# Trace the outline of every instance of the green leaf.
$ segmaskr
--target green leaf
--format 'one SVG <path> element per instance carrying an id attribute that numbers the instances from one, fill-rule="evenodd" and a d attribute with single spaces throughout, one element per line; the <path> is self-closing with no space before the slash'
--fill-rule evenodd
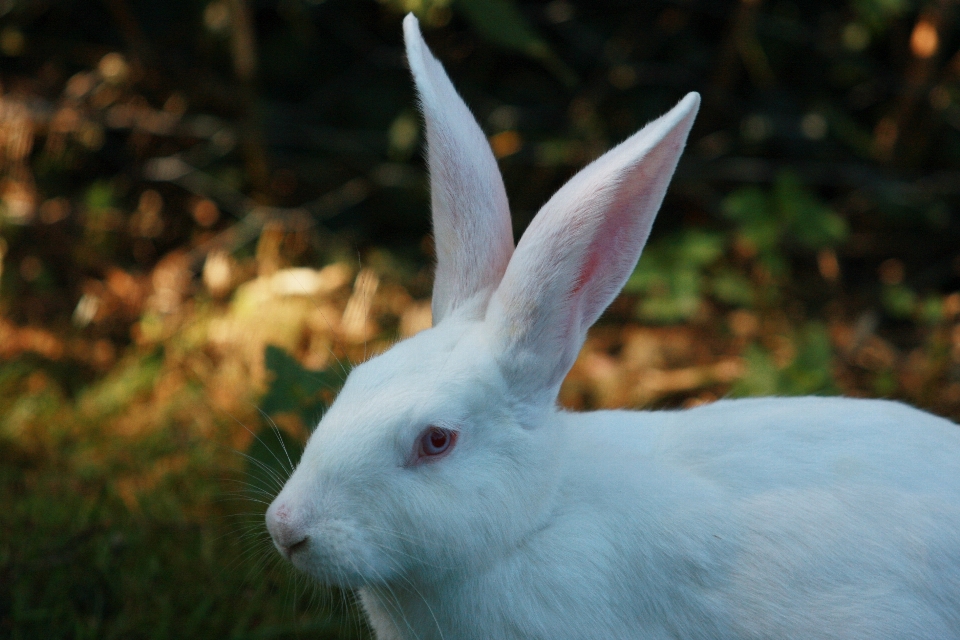
<path id="1" fill-rule="evenodd" d="M 881 296 L 881 300 L 886 311 L 892 316 L 896 318 L 907 318 L 911 316 L 916 306 L 917 300 L 917 296 L 911 289 L 904 285 L 898 285 L 884 286 Z"/>
<path id="2" fill-rule="evenodd" d="M 876 32 L 881 33 L 898 17 L 910 8 L 912 4 L 909 0 L 853 0 L 852 4 L 860 18 Z"/>
<path id="3" fill-rule="evenodd" d="M 798 242 L 812 249 L 818 249 L 836 246 L 846 239 L 848 231 L 846 221 L 825 205 L 803 185 L 797 176 L 791 172 L 784 171 L 779 174 L 774 185 L 773 193 L 780 219 L 785 223 L 789 232 Z"/>
<path id="4" fill-rule="evenodd" d="M 823 207 L 810 211 L 805 223 L 796 227 L 795 235 L 800 242 L 810 248 L 817 249 L 835 247 L 843 242 L 848 234 L 848 226 L 845 220 L 827 208 Z"/>
<path id="5" fill-rule="evenodd" d="M 528 53 L 533 50 L 546 46 L 540 38 L 530 26 L 515 3 L 510 0 L 457 0 L 455 6 L 472 24 L 482 35 L 492 42 L 506 48 Z"/>
<path id="6" fill-rule="evenodd" d="M 638 304 L 636 312 L 638 317 L 647 321 L 662 324 L 670 324 L 685 321 L 692 317 L 699 307 L 700 296 L 684 296 L 670 295 L 672 296 L 654 297 L 643 300 Z"/>
<path id="7" fill-rule="evenodd" d="M 942 299 L 937 296 L 928 296 L 919 303 L 918 308 L 920 318 L 927 324 L 936 324 L 944 320 L 944 304 Z"/>
<path id="8" fill-rule="evenodd" d="M 830 394 L 838 393 L 832 375 L 833 351 L 828 332 L 823 323 L 811 322 L 801 329 L 796 337 L 797 354 L 793 361 L 784 371 L 781 392 L 787 395 Z"/>
<path id="9" fill-rule="evenodd" d="M 569 87 L 575 85 L 578 80 L 575 73 L 555 54 L 547 44 L 529 24 L 517 5 L 513 0 L 456 0 L 454 6 L 485 39 L 504 48 L 521 52 L 539 61 L 560 80 Z"/>
<path id="10" fill-rule="evenodd" d="M 772 213 L 769 201 L 766 195 L 757 187 L 746 187 L 737 190 L 726 196 L 722 202 L 721 209 L 724 215 L 731 220 L 741 223 L 749 223 L 770 218 Z"/>
<path id="11" fill-rule="evenodd" d="M 898 382 L 896 372 L 892 370 L 877 371 L 872 381 L 873 393 L 879 397 L 887 397 L 895 393 L 898 387 Z"/>
<path id="12" fill-rule="evenodd" d="M 85 413 L 97 419 L 101 419 L 119 412 L 129 405 L 135 397 L 150 390 L 160 375 L 164 361 L 163 350 L 158 348 L 154 353 L 138 358 L 130 358 L 115 367 L 112 373 L 96 384 L 84 390 L 80 397 L 80 406 Z"/>
<path id="13" fill-rule="evenodd" d="M 698 230 L 688 230 L 679 239 L 677 250 L 677 259 L 684 264 L 697 267 L 709 265 L 717 260 L 723 253 L 724 239 L 720 234 L 706 232 Z"/>
<path id="14" fill-rule="evenodd" d="M 88 188 L 84 196 L 84 203 L 89 211 L 98 211 L 111 208 L 115 203 L 114 187 L 109 181 L 100 180 L 92 183 Z"/>
<path id="15" fill-rule="evenodd" d="M 817 323 L 810 323 L 790 336 L 796 352 L 792 361 L 786 367 L 778 368 L 771 354 L 757 344 L 751 345 L 745 350 L 744 356 L 747 366 L 747 372 L 733 387 L 732 394 L 737 396 L 802 395 L 817 394 L 826 395 L 838 393 L 832 374 L 833 352 L 828 333 L 824 325 Z"/>
<path id="16" fill-rule="evenodd" d="M 724 303 L 737 306 L 750 307 L 754 302 L 754 294 L 752 284 L 745 276 L 738 272 L 730 269 L 725 269 L 712 278 L 712 292 L 716 299 Z"/>
<path id="17" fill-rule="evenodd" d="M 668 284 L 660 265 L 656 264 L 653 258 L 642 255 L 636 268 L 627 281 L 623 289 L 624 293 L 637 294 L 644 293 L 656 290 L 666 291 Z"/>
<path id="18" fill-rule="evenodd" d="M 779 388 L 779 373 L 770 354 L 759 346 L 754 343 L 746 349 L 743 355 L 746 365 L 746 374 L 733 386 L 731 393 L 735 396 L 764 396 L 777 395 Z"/>
<path id="19" fill-rule="evenodd" d="M 265 347 L 265 367 L 274 375 L 268 390 L 261 400 L 260 407 L 263 412 L 268 415 L 279 413 L 297 413 L 307 428 L 312 428 L 332 399 L 333 392 L 342 382 L 341 375 L 345 376 L 347 372 L 332 368 L 319 372 L 311 371 L 303 368 L 297 360 L 278 347 L 272 345 Z"/>
<path id="20" fill-rule="evenodd" d="M 739 231 L 739 235 L 751 245 L 755 248 L 758 253 L 762 255 L 778 252 L 782 233 L 782 227 L 776 219 L 771 218 L 753 220 L 748 224 L 742 225 Z"/>
<path id="21" fill-rule="evenodd" d="M 696 314 L 706 288 L 706 269 L 723 256 L 724 237 L 717 233 L 694 229 L 664 238 L 647 248 L 624 288 L 626 292 L 644 296 L 635 309 L 638 317 L 651 322 L 666 323 L 688 320 Z"/>

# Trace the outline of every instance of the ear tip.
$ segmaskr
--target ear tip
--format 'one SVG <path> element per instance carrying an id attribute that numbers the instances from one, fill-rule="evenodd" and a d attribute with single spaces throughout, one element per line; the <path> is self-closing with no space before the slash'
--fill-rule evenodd
<path id="1" fill-rule="evenodd" d="M 690 92 L 678 103 L 677 108 L 680 111 L 693 115 L 698 112 L 701 101 L 701 96 L 698 92 Z"/>
<path id="2" fill-rule="evenodd" d="M 688 134 L 698 113 L 701 102 L 701 95 L 697 92 L 689 92 L 666 114 L 660 119 L 667 129 L 678 133 L 684 137 Z"/>
<path id="3" fill-rule="evenodd" d="M 411 12 L 404 17 L 402 27 L 403 25 L 404 38 L 408 51 L 412 45 L 422 43 L 422 37 L 419 26 L 419 22 L 414 14 Z"/>
<path id="4" fill-rule="evenodd" d="M 408 13 L 403 20 L 403 31 L 408 63 L 419 91 L 422 94 L 430 83 L 429 61 L 431 55 L 421 33 L 418 20 L 413 13 Z"/>

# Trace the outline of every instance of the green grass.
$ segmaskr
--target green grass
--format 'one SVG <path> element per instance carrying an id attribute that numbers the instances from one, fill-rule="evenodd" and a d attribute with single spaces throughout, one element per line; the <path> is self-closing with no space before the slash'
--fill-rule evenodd
<path id="1" fill-rule="evenodd" d="M 161 394 L 172 367 L 159 353 L 132 358 L 117 372 L 71 397 L 47 363 L 19 361 L 0 366 L 0 637 L 15 639 L 42 638 L 358 638 L 367 635 L 350 595 L 316 588 L 283 564 L 269 542 L 263 524 L 263 496 L 247 488 L 248 479 L 267 487 L 266 475 L 251 474 L 251 464 L 232 448 L 250 438 L 244 428 L 261 429 L 253 403 L 249 414 L 235 418 L 207 406 L 202 385 L 188 380 Z M 277 448 L 266 431 L 265 443 L 248 448 L 253 456 L 270 460 Z"/>

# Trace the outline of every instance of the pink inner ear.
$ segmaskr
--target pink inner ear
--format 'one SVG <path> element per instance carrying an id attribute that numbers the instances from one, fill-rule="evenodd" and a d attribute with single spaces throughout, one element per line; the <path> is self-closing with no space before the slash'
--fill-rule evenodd
<path id="1" fill-rule="evenodd" d="M 576 320 L 584 331 L 604 309 L 629 275 L 631 267 L 636 261 L 649 232 L 652 220 L 636 220 L 650 194 L 650 189 L 645 184 L 645 177 L 642 171 L 637 171 L 615 186 L 608 202 L 603 203 L 604 198 L 594 196 L 591 201 L 601 203 L 601 222 L 597 227 L 580 263 L 575 280 L 569 294 L 569 300 L 578 302 L 580 313 Z M 590 214 L 597 215 L 595 211 L 584 212 L 571 223 L 571 234 L 582 233 L 588 225 L 586 219 Z"/>
<path id="2" fill-rule="evenodd" d="M 570 294 L 571 299 L 579 297 L 580 292 L 593 276 L 600 261 L 600 247 L 596 246 L 601 243 L 596 243 L 590 247 L 584 261 L 581 265 L 573 288 Z"/>

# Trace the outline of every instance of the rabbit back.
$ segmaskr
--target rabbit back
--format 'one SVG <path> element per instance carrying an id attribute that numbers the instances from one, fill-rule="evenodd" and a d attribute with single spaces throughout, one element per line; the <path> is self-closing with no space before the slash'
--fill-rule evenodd
<path id="1" fill-rule="evenodd" d="M 890 401 L 808 397 L 723 401 L 688 411 L 566 414 L 570 473 L 563 504 L 583 506 L 561 537 L 575 550 L 583 542 L 569 542 L 596 522 L 612 534 L 605 544 L 623 603 L 637 611 L 660 612 L 663 637 L 704 638 L 960 638 L 960 428 L 945 419 Z M 632 567 L 617 574 L 616 564 Z M 603 557 L 603 544 L 592 551 Z"/>

